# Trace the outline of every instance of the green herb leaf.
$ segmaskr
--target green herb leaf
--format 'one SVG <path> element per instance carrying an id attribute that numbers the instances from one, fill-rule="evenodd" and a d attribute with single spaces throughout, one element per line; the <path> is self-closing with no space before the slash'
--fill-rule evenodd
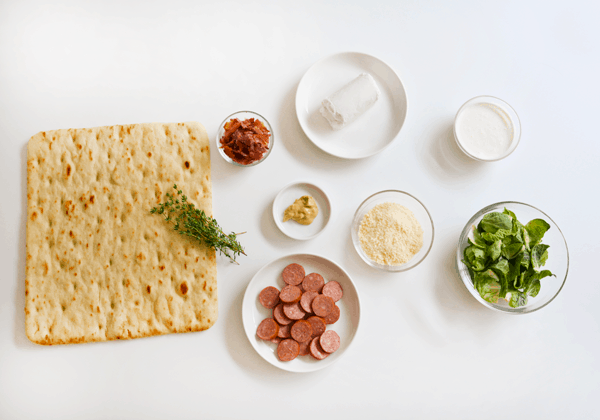
<path id="1" fill-rule="evenodd" d="M 173 224 L 173 229 L 182 235 L 190 237 L 228 257 L 231 261 L 236 263 L 236 257 L 242 254 L 246 255 L 242 246 L 237 240 L 237 234 L 233 233 L 226 235 L 222 230 L 215 219 L 209 216 L 202 210 L 196 208 L 194 204 L 187 202 L 187 196 L 174 185 L 178 198 L 170 193 L 166 193 L 166 201 L 151 209 L 149 213 L 154 214 L 164 215 L 165 221 L 169 222 Z"/>
<path id="2" fill-rule="evenodd" d="M 529 245 L 530 249 L 541 242 L 542 239 L 546 232 L 550 229 L 550 225 L 545 221 L 541 219 L 534 219 L 529 222 L 525 225 L 525 229 L 529 237 Z"/>
<path id="3" fill-rule="evenodd" d="M 484 231 L 493 234 L 502 229 L 507 230 L 512 230 L 512 222 L 513 218 L 509 215 L 497 212 L 493 212 L 485 215 L 481 221 L 481 225 Z"/>
<path id="4" fill-rule="evenodd" d="M 500 281 L 497 275 L 491 270 L 487 270 L 476 274 L 475 277 L 474 285 L 477 290 L 482 298 L 489 302 L 493 303 L 497 303 L 500 293 L 501 288 Z"/>

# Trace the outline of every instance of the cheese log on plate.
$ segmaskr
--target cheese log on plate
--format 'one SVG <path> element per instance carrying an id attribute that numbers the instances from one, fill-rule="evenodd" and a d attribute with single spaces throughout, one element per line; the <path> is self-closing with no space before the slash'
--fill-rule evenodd
<path id="1" fill-rule="evenodd" d="M 366 73 L 362 73 L 346 85 L 336 92 L 322 101 L 320 112 L 329 123 L 333 129 L 338 130 L 355 120 L 365 112 L 378 100 L 380 93 L 378 88 L 372 76 Z"/>
<path id="2" fill-rule="evenodd" d="M 127 339 L 179 332 L 201 331 L 210 328 L 217 320 L 217 292 L 215 251 L 175 232 L 162 216 L 150 213 L 150 209 L 165 200 L 165 192 L 174 193 L 173 185 L 177 184 L 197 207 L 212 215 L 209 141 L 204 127 L 197 122 L 165 124 L 141 124 L 41 132 L 31 138 L 28 145 L 27 170 L 26 297 L 26 334 L 32 342 L 46 345 Z"/>

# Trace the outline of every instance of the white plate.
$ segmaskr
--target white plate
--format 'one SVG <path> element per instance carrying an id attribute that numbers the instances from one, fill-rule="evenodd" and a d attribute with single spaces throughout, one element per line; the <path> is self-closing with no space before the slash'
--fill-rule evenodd
<path id="1" fill-rule="evenodd" d="M 276 197 L 273 203 L 273 216 L 276 224 L 282 232 L 293 239 L 304 240 L 312 239 L 320 234 L 329 222 L 331 213 L 331 204 L 325 192 L 317 186 L 313 184 L 305 182 L 297 182 L 288 185 L 281 190 Z M 302 225 L 292 220 L 283 223 L 284 211 L 297 199 L 305 195 L 312 196 L 316 201 L 319 212 L 314 221 L 309 225 Z"/>
<path id="2" fill-rule="evenodd" d="M 318 147 L 329 154 L 343 158 L 356 159 L 371 156 L 381 151 L 391 144 L 398 134 L 405 120 L 408 105 L 405 89 L 399 77 L 392 68 L 382 61 L 370 55 L 352 52 L 345 52 L 328 57 L 314 64 L 305 74 L 299 84 L 296 95 L 296 110 L 300 125 L 310 140 Z M 366 113 L 350 124 L 340 130 L 334 131 L 319 111 L 321 101 L 338 90 L 363 72 L 371 74 L 375 80 L 381 92 L 380 98 Z"/>
<path id="3" fill-rule="evenodd" d="M 269 263 L 259 270 L 250 282 L 246 290 L 243 301 L 242 316 L 245 331 L 250 342 L 255 349 L 266 361 L 279 368 L 292 372 L 310 372 L 324 368 L 335 362 L 345 353 L 352 342 L 358 330 L 360 317 L 360 302 L 358 293 L 348 273 L 335 263 L 323 257 L 310 254 L 296 254 L 282 257 Z M 337 332 L 341 339 L 341 344 L 338 350 L 323 360 L 317 361 L 310 355 L 300 356 L 289 362 L 281 362 L 276 355 L 276 344 L 259 339 L 256 335 L 257 328 L 262 320 L 272 316 L 272 311 L 263 307 L 258 300 L 259 293 L 267 286 L 275 286 L 281 290 L 285 284 L 281 276 L 283 269 L 292 262 L 303 266 L 307 274 L 314 272 L 321 274 L 326 281 L 335 280 L 341 284 L 344 293 L 343 298 L 336 303 L 340 309 L 340 319 L 334 324 L 328 325 L 327 330 L 331 329 Z"/>

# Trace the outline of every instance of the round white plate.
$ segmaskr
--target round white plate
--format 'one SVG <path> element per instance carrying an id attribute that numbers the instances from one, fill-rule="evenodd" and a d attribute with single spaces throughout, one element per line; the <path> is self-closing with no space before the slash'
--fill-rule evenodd
<path id="1" fill-rule="evenodd" d="M 308 138 L 318 147 L 329 154 L 343 158 L 356 159 L 374 155 L 389 146 L 396 137 L 404 123 L 408 106 L 406 93 L 400 78 L 392 68 L 382 61 L 367 54 L 352 52 L 345 52 L 328 57 L 314 64 L 305 74 L 299 84 L 296 95 L 296 111 L 301 126 Z M 321 101 L 341 88 L 360 74 L 366 72 L 372 75 L 381 93 L 379 100 L 372 107 L 356 120 L 340 130 L 333 130 L 327 121 L 319 112 Z"/>
<path id="2" fill-rule="evenodd" d="M 320 256 L 309 254 L 296 254 L 282 257 L 269 263 L 259 270 L 250 282 L 246 290 L 243 301 L 242 315 L 245 332 L 253 347 L 266 361 L 279 368 L 292 372 L 310 372 L 324 368 L 335 362 L 345 353 L 352 342 L 358 330 L 360 317 L 360 302 L 358 293 L 351 278 L 345 270 L 332 261 Z M 284 268 L 291 263 L 296 263 L 303 266 L 307 274 L 314 272 L 321 274 L 326 281 L 335 280 L 341 284 L 344 293 L 343 298 L 336 303 L 340 309 L 340 319 L 335 324 L 327 325 L 327 330 L 331 329 L 337 332 L 341 339 L 341 344 L 338 350 L 323 360 L 318 361 L 311 356 L 300 356 L 289 362 L 281 362 L 276 355 L 277 344 L 262 340 L 256 336 L 256 330 L 262 320 L 272 316 L 272 311 L 263 307 L 258 300 L 259 293 L 267 286 L 273 286 L 282 289 L 285 285 L 281 275 Z"/>
<path id="3" fill-rule="evenodd" d="M 273 216 L 276 224 L 282 232 L 293 239 L 304 240 L 312 239 L 320 234 L 329 222 L 331 213 L 331 204 L 325 192 L 317 186 L 313 184 L 305 182 L 297 182 L 288 185 L 281 190 L 276 197 L 273 203 Z M 309 225 L 302 225 L 292 220 L 283 223 L 283 216 L 286 209 L 297 199 L 305 195 L 312 196 L 316 201 L 319 212 L 314 221 Z"/>

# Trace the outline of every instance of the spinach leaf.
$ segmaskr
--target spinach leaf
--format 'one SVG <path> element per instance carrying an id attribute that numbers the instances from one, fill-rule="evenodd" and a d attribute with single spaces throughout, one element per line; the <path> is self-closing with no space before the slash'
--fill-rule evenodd
<path id="1" fill-rule="evenodd" d="M 540 243 L 545 233 L 550 229 L 550 225 L 545 221 L 541 219 L 534 219 L 529 222 L 525 225 L 525 229 L 529 237 L 529 247 L 532 248 L 536 245 Z"/>
<path id="2" fill-rule="evenodd" d="M 474 227 L 472 228 L 473 234 L 473 239 L 472 241 L 470 237 L 468 240 L 471 244 L 482 249 L 484 249 L 487 247 L 487 243 L 485 241 L 481 236 L 480 232 Z"/>
<path id="3" fill-rule="evenodd" d="M 513 225 L 512 221 L 512 217 L 506 214 L 501 213 L 497 212 L 493 212 L 485 215 L 481 222 L 481 226 L 484 231 L 492 234 L 496 233 L 499 229 L 511 230 Z"/>
<path id="4" fill-rule="evenodd" d="M 502 251 L 502 241 L 500 240 L 496 240 L 487 250 L 487 254 L 491 259 L 493 261 L 497 260 L 500 256 Z"/>
<path id="5" fill-rule="evenodd" d="M 512 234 L 512 230 L 508 229 L 500 229 L 495 232 L 496 233 L 483 232 L 481 235 L 485 240 L 492 243 L 496 241 Z"/>
<path id="6" fill-rule="evenodd" d="M 465 264 L 471 267 L 472 270 L 477 271 L 481 271 L 485 269 L 486 265 L 486 251 L 473 245 L 467 247 L 464 252 Z"/>
<path id="7" fill-rule="evenodd" d="M 502 256 L 507 259 L 511 259 L 515 258 L 518 254 L 525 251 L 525 247 L 522 243 L 518 242 L 512 244 L 503 246 L 502 251 Z"/>
<path id="8" fill-rule="evenodd" d="M 548 251 L 549 245 L 539 244 L 534 246 L 531 252 L 531 260 L 533 267 L 537 270 L 544 266 L 547 260 L 548 256 Z"/>
<path id="9" fill-rule="evenodd" d="M 504 207 L 503 214 L 509 215 L 513 220 L 513 221 L 517 221 L 517 218 L 515 214 L 511 211 Z"/>
<path id="10" fill-rule="evenodd" d="M 497 303 L 499 296 L 501 287 L 499 279 L 497 275 L 491 270 L 487 270 L 476 274 L 475 277 L 474 285 L 477 290 L 482 298 L 487 301 L 491 303 Z"/>
<path id="11" fill-rule="evenodd" d="M 527 303 L 527 294 L 522 292 L 517 291 L 512 293 L 510 298 L 509 305 L 510 307 L 515 308 L 526 305 Z"/>
<path id="12" fill-rule="evenodd" d="M 498 277 L 500 281 L 501 289 L 499 295 L 500 298 L 504 298 L 508 290 L 508 277 L 510 270 L 510 266 L 509 262 L 505 259 L 500 259 L 489 267 L 495 272 Z"/>

